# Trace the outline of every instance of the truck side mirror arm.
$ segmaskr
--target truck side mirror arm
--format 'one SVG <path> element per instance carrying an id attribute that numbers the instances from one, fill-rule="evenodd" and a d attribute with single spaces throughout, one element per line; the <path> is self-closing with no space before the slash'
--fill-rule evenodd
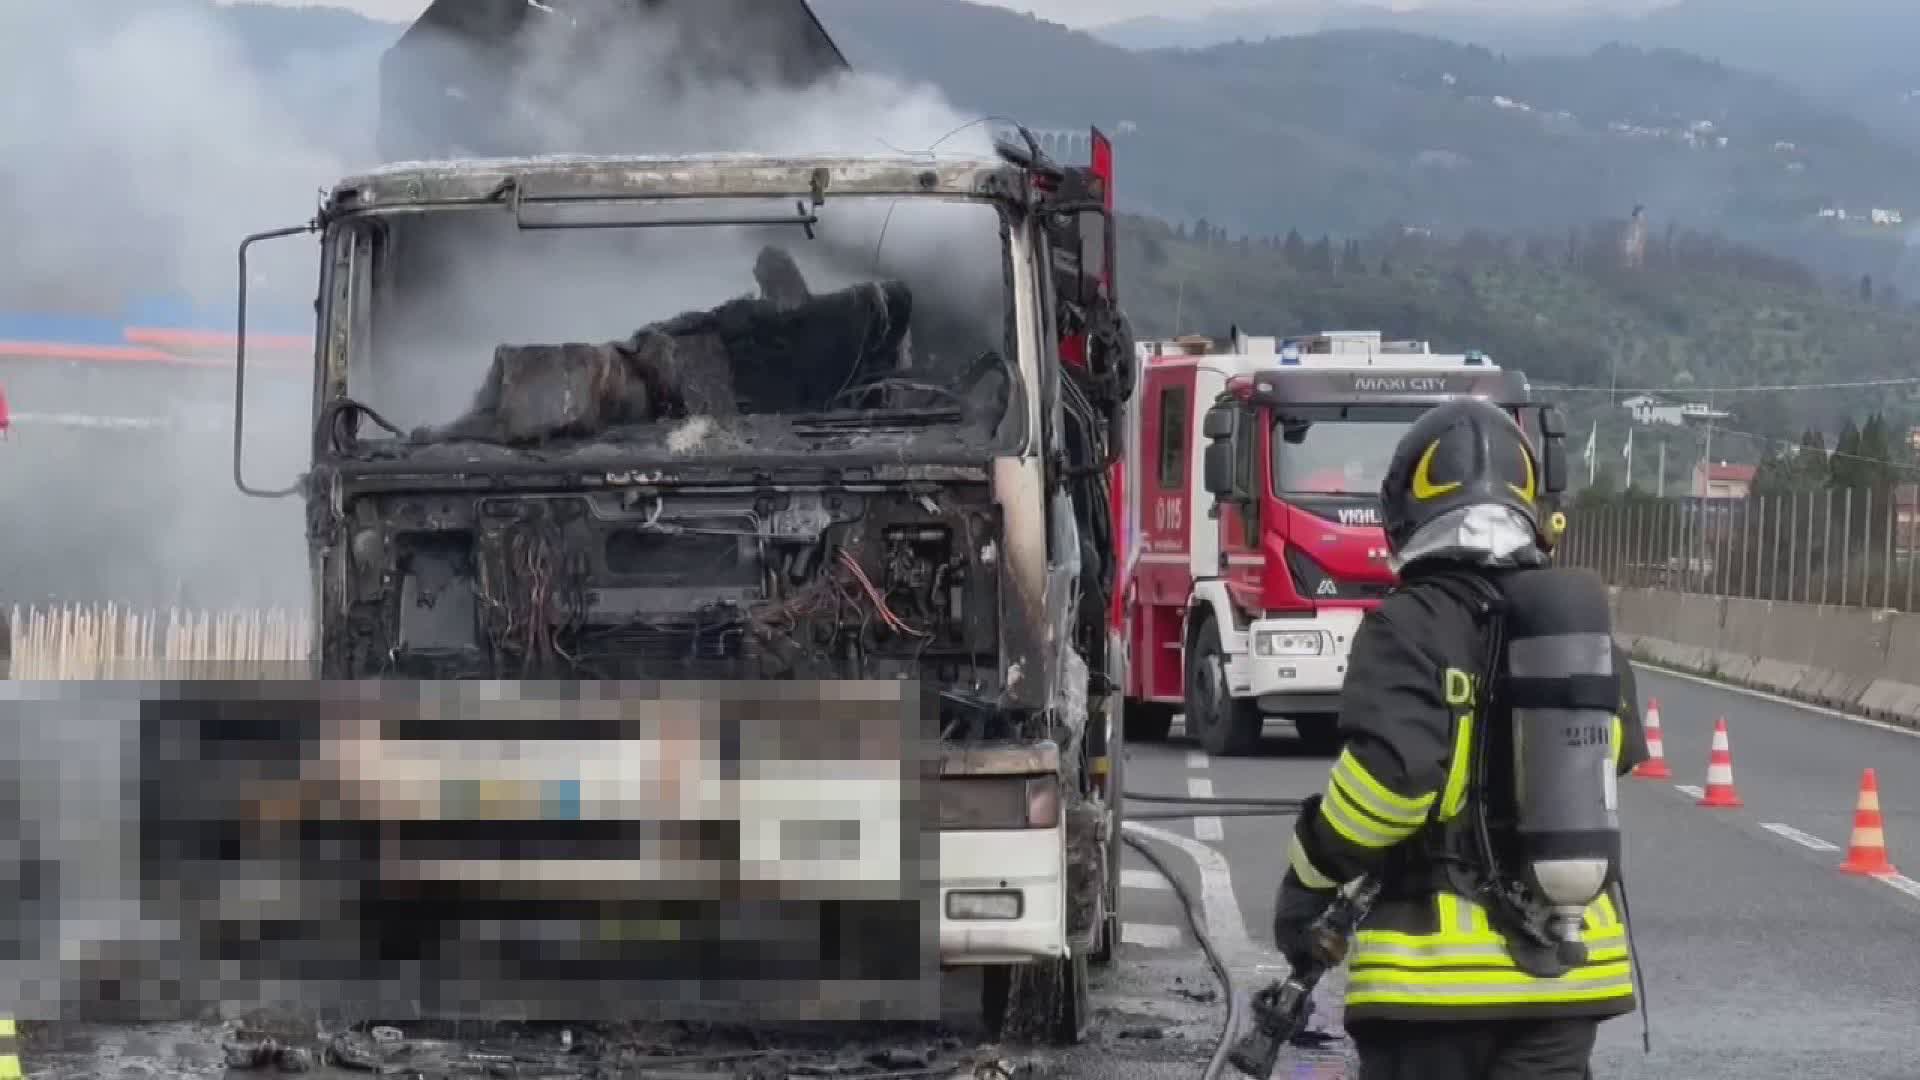
<path id="1" fill-rule="evenodd" d="M 320 226 L 316 221 L 301 226 L 278 229 L 250 235 L 244 238 L 238 249 L 237 325 L 235 345 L 235 384 L 232 461 L 233 479 L 238 490 L 250 496 L 264 498 L 281 498 L 300 493 L 304 486 L 301 482 L 279 489 L 256 488 L 245 482 L 243 468 L 248 284 L 248 251 L 254 243 L 316 232 Z"/>

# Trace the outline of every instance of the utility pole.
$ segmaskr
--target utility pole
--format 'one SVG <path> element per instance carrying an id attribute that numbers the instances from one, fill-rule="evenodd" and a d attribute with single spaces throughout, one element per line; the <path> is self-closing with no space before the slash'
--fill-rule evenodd
<path id="1" fill-rule="evenodd" d="M 1659 498 L 1665 499 L 1666 453 L 1667 445 L 1663 436 L 1659 444 L 1657 483 L 1657 493 Z"/>

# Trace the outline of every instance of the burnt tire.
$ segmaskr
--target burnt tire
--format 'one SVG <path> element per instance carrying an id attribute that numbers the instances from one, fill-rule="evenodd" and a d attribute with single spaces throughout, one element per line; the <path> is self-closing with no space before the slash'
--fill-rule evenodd
<path id="1" fill-rule="evenodd" d="M 992 965 L 983 970 L 981 1015 L 988 1038 L 1015 1043 L 1042 1043 L 1054 1046 L 1075 1046 L 1083 1040 L 1091 1017 L 1089 957 L 1085 952 L 1075 951 L 1070 957 L 1013 965 Z"/>
<path id="2" fill-rule="evenodd" d="M 1337 713 L 1293 718 L 1302 747 L 1308 754 L 1318 757 L 1332 757 L 1342 749 L 1343 739 L 1339 730 Z"/>
<path id="3" fill-rule="evenodd" d="M 1228 692 L 1224 652 L 1216 626 L 1211 617 L 1204 617 L 1187 652 L 1185 687 L 1186 726 L 1207 753 L 1216 756 L 1246 756 L 1257 750 L 1264 727 L 1264 717 L 1254 700 L 1234 699 Z"/>
<path id="4" fill-rule="evenodd" d="M 1124 731 L 1126 740 L 1153 743 L 1164 742 L 1169 736 L 1174 718 L 1178 710 L 1176 706 L 1154 702 L 1128 701 L 1124 706 Z"/>

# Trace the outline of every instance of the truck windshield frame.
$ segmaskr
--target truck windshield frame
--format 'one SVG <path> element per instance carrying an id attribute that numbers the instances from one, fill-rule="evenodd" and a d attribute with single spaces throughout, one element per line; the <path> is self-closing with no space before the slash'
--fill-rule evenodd
<path id="1" fill-rule="evenodd" d="M 1016 453 L 1028 441 L 1031 377 L 1041 358 L 1022 356 L 1018 266 L 1037 239 L 1015 198 L 939 188 L 918 194 L 855 191 L 797 207 L 794 198 L 771 193 L 675 193 L 551 200 L 536 226 L 512 200 L 355 208 L 332 214 L 323 235 L 322 344 L 314 451 L 316 460 L 420 459 L 427 445 L 481 445 L 486 457 L 524 461 L 530 448 L 549 460 L 592 446 L 597 461 L 617 449 L 622 460 L 762 458 L 797 453 L 855 456 L 882 448 L 890 460 L 945 464 Z M 553 438 L 538 444 L 452 432 L 452 425 L 418 425 L 408 409 L 389 406 L 374 379 L 408 377 L 400 359 L 420 350 L 390 341 L 396 318 L 426 319 L 399 304 L 385 249 L 410 234 L 430 237 L 433 230 L 485 232 L 493 242 L 545 252 L 577 240 L 610 236 L 635 247 L 710 244 L 734 254 L 750 240 L 814 271 L 833 258 L 844 271 L 801 280 L 801 305 L 872 291 L 882 322 L 895 322 L 900 362 L 848 380 L 823 408 L 757 409 L 743 396 L 737 416 L 747 437 L 689 449 L 671 439 L 671 429 L 697 416 L 691 406 L 602 432 Z M 635 291 L 632 337 L 728 311 L 768 315 L 797 306 L 776 298 L 750 251 L 738 274 L 697 303 L 654 299 L 645 281 L 681 278 L 658 292 L 684 297 L 694 271 L 655 258 L 621 286 Z M 543 348 L 623 348 L 603 324 L 576 334 L 564 326 L 532 337 Z M 474 397 L 489 375 L 472 347 L 461 349 L 465 380 L 433 390 L 461 402 Z M 964 224 L 964 235 L 940 235 L 916 223 L 916 217 Z M 941 341 L 925 328 L 930 321 L 956 342 L 930 362 Z M 556 231 L 549 213 L 558 210 L 579 223 Z M 493 346 L 523 347 L 510 332 L 494 334 Z M 963 269 L 954 260 L 977 244 L 980 257 Z M 891 364 L 892 346 L 882 339 L 873 356 Z M 467 460 L 459 471 L 486 472 L 485 463 Z M 716 352 L 731 369 L 736 353 Z M 435 282 L 424 291 L 453 292 Z M 662 228 L 642 227 L 656 215 Z"/>

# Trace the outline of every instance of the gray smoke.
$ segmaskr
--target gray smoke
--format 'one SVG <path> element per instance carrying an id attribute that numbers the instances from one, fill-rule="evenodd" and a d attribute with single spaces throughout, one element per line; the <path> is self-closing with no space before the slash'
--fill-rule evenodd
<path id="1" fill-rule="evenodd" d="M 126 296 L 175 292 L 216 313 L 233 310 L 236 243 L 246 233 L 307 220 L 327 184 L 372 160 L 377 55 L 305 51 L 270 71 L 255 70 L 222 11 L 197 0 L 25 1 L 0 5 L 0 220 L 9 248 L 0 268 L 0 309 L 116 314 Z M 15 604 L 81 597 L 138 604 L 300 605 L 306 598 L 305 552 L 297 501 L 263 502 L 238 495 L 229 478 L 230 382 L 220 371 L 13 364 L 4 372 L 16 423 L 4 482 L 10 506 L 32 506 L 36 528 L 6 552 L 13 568 L 0 599 Z M 929 148 L 980 154 L 990 135 L 928 90 L 856 73 L 798 92 L 713 84 L 633 96 L 635 84 L 676 45 L 644 29 L 602 36 L 587 58 L 552 34 L 533 37 L 521 79 L 530 91 L 512 114 L 521 129 L 545 132 L 545 150 L 743 151 L 773 154 L 869 154 Z M 653 274 L 635 279 L 634 243 L 560 245 L 541 277 L 544 288 L 523 298 L 503 297 L 480 268 L 520 250 L 462 251 L 421 287 L 445 297 L 436 321 L 449 328 L 482 311 L 492 338 L 424 343 L 405 380 L 428 401 L 410 421 L 453 413 L 470 398 L 493 343 L 624 334 L 647 320 L 751 291 L 752 242 L 676 231 L 671 250 L 660 237 L 645 241 Z M 249 480 L 262 487 L 289 484 L 303 468 L 311 408 L 304 373 L 270 379 L 256 367 L 247 410 Z M 318 254 L 309 238 L 254 248 L 254 329 L 308 330 Z M 978 233 L 977 217 L 904 211 L 888 222 L 878 268 L 938 260 L 951 246 L 939 220 Z M 205 429 L 166 437 L 54 425 L 44 417 L 152 415 L 158 409 Z M 622 297 L 606 285 L 613 273 L 631 283 Z M 880 235 L 876 219 L 860 226 L 861 239 Z M 618 146 L 581 145 L 612 133 Z"/>

